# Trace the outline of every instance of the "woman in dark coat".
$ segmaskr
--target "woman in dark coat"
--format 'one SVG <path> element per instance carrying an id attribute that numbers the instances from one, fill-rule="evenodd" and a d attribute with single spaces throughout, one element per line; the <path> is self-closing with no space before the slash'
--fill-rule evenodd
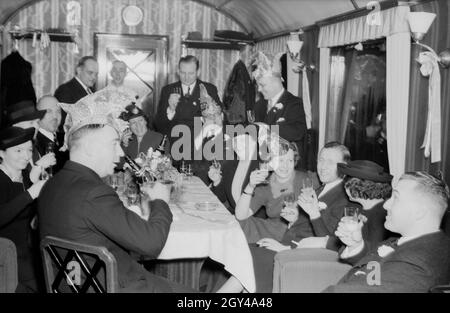
<path id="1" fill-rule="evenodd" d="M 0 167 L 0 237 L 4 237 L 13 241 L 17 249 L 18 265 L 18 278 L 19 282 L 16 292 L 35 292 L 42 291 L 38 273 L 42 273 L 43 268 L 36 268 L 40 260 L 39 248 L 37 243 L 34 238 L 33 225 L 37 225 L 34 219 L 36 215 L 36 210 L 34 201 L 38 196 L 45 181 L 39 179 L 39 175 L 42 170 L 38 167 L 33 167 L 30 172 L 26 169 L 31 159 L 33 150 L 32 139 L 34 132 L 34 128 L 24 129 L 16 127 L 10 127 L 0 132 L 0 156 L 1 160 Z"/>

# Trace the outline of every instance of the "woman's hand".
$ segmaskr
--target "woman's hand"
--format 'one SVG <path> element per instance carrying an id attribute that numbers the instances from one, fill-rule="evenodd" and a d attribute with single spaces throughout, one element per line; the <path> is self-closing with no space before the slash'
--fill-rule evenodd
<path id="1" fill-rule="evenodd" d="M 335 234 L 344 244 L 351 248 L 352 247 L 361 244 L 363 240 L 362 235 L 362 228 L 364 223 L 362 220 L 357 222 L 348 217 L 343 217 L 339 223 Z"/>
<path id="2" fill-rule="evenodd" d="M 253 188 L 258 185 L 265 181 L 265 180 L 267 176 L 267 172 L 258 170 L 254 170 L 250 175 L 249 184 Z"/>
<path id="3" fill-rule="evenodd" d="M 219 184 L 220 184 L 222 178 L 222 174 L 221 170 L 213 166 L 211 166 L 209 167 L 208 176 L 211 181 L 212 181 L 214 186 L 216 186 Z"/>
<path id="4" fill-rule="evenodd" d="M 32 199 L 36 199 L 39 195 L 42 188 L 46 182 L 46 180 L 39 180 L 35 183 L 27 190 L 32 198 Z"/>
<path id="5" fill-rule="evenodd" d="M 41 166 L 40 167 L 45 169 L 56 164 L 56 158 L 54 153 L 52 152 L 53 153 L 49 153 L 40 158 L 36 163 L 37 166 Z"/>
<path id="6" fill-rule="evenodd" d="M 299 212 L 297 206 L 295 205 L 293 206 L 285 206 L 281 211 L 280 216 L 286 220 L 287 221 L 292 225 L 293 224 L 297 221 L 299 216 Z"/>
<path id="7" fill-rule="evenodd" d="M 274 239 L 270 238 L 264 238 L 255 243 L 260 247 L 263 247 L 270 250 L 277 252 L 285 250 L 289 250 L 290 248 L 289 246 L 285 246 L 283 245 L 279 242 Z"/>

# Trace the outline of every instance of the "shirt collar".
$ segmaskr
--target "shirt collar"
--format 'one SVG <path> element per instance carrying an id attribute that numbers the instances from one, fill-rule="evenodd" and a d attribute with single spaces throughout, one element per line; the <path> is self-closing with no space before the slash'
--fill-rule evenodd
<path id="1" fill-rule="evenodd" d="M 76 75 L 75 78 L 86 91 L 89 95 L 90 92 L 91 94 L 92 92 L 89 87 L 87 87 Z"/>
<path id="2" fill-rule="evenodd" d="M 46 137 L 52 141 L 55 141 L 55 135 L 47 130 L 42 128 L 39 128 L 39 132 Z"/>
<path id="3" fill-rule="evenodd" d="M 325 184 L 323 189 L 321 193 L 317 196 L 319 197 L 321 197 L 323 196 L 330 190 L 339 184 L 343 181 L 343 179 L 339 179 L 330 183 Z"/>
<path id="4" fill-rule="evenodd" d="M 190 90 L 190 93 L 191 95 L 196 85 L 196 81 L 190 85 L 188 85 L 182 84 L 183 92 L 183 94 L 186 94 L 189 86 Z"/>
<path id="5" fill-rule="evenodd" d="M 284 87 L 282 90 L 273 97 L 271 98 L 272 104 L 273 105 L 275 105 L 281 97 L 284 92 Z"/>

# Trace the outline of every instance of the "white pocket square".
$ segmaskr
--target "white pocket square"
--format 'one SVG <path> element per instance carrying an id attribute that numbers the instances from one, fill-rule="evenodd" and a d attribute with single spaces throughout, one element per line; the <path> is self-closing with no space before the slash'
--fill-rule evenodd
<path id="1" fill-rule="evenodd" d="M 277 119 L 276 123 L 284 122 L 285 120 L 285 118 L 281 117 L 278 119 Z"/>

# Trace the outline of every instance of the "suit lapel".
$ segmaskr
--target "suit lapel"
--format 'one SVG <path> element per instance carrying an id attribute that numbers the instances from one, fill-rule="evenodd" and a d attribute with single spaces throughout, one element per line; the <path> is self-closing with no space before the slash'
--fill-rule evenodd
<path id="1" fill-rule="evenodd" d="M 275 108 L 275 106 L 267 113 L 267 117 L 266 118 L 267 124 L 272 125 L 276 124 L 276 120 L 277 121 L 279 117 L 283 115 L 285 110 L 286 90 L 282 93 L 282 95 L 281 96 L 274 105 L 278 103 L 284 104 L 282 109 L 279 109 Z M 268 101 L 266 101 L 266 110 L 267 112 L 267 107 Z"/>

